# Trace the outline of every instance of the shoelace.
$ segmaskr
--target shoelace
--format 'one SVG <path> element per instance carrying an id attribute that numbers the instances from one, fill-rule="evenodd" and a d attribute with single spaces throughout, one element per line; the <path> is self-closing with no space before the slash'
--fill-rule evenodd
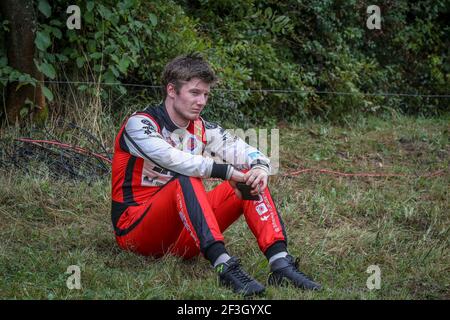
<path id="1" fill-rule="evenodd" d="M 245 284 L 250 282 L 253 280 L 246 272 L 241 269 L 239 263 L 240 262 L 239 259 L 236 263 L 231 266 L 230 265 L 231 273 L 236 277 Z"/>
<path id="2" fill-rule="evenodd" d="M 290 264 L 294 271 L 302 276 L 306 278 L 306 279 L 311 281 L 312 280 L 297 268 L 299 268 L 299 264 L 300 260 L 301 259 L 297 258 L 294 260 L 290 260 Z"/>

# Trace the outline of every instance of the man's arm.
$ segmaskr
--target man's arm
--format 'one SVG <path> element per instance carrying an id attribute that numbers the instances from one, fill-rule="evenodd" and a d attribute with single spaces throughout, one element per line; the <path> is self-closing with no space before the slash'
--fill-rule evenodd
<path id="1" fill-rule="evenodd" d="M 257 149 L 249 145 L 244 141 L 238 137 L 230 134 L 230 133 L 214 123 L 205 121 L 207 143 L 206 152 L 213 156 L 219 157 L 223 161 L 232 164 L 238 168 L 250 169 L 243 177 L 239 177 L 240 181 L 232 179 L 233 181 L 240 182 L 244 182 L 253 188 L 252 194 L 257 194 L 263 191 L 267 187 L 268 177 L 271 169 L 270 164 L 270 160 Z"/>
<path id="2" fill-rule="evenodd" d="M 213 159 L 197 155 L 193 155 L 175 148 L 165 141 L 159 132 L 157 124 L 150 118 L 141 114 L 137 114 L 130 117 L 125 126 L 123 134 L 125 143 L 131 154 L 137 157 L 149 160 L 162 168 L 184 175 L 204 178 L 213 177 L 224 179 L 230 179 L 233 169 L 232 167 L 228 165 L 215 163 Z"/>
<path id="3" fill-rule="evenodd" d="M 266 171 L 269 175 L 271 170 L 269 158 L 264 155 L 257 149 L 249 145 L 239 137 L 232 134 L 215 123 L 206 121 L 204 121 L 205 125 L 207 143 L 205 152 L 214 157 L 218 158 L 224 162 L 232 164 L 237 168 L 248 169 L 259 168 Z"/>

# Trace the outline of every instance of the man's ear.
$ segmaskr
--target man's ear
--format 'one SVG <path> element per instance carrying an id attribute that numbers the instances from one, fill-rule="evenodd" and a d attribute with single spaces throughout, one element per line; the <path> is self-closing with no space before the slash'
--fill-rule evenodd
<path id="1" fill-rule="evenodd" d="M 176 94 L 176 89 L 174 84 L 170 83 L 168 83 L 166 87 L 166 91 L 168 96 L 171 96 L 169 97 L 174 98 Z"/>

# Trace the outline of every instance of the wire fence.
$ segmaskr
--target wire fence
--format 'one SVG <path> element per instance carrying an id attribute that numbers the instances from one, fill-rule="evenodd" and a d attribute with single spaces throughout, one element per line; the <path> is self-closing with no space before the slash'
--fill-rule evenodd
<path id="1" fill-rule="evenodd" d="M 210 91 L 235 92 L 257 92 L 261 93 L 298 94 L 339 95 L 348 96 L 350 95 L 384 97 L 411 97 L 434 98 L 441 98 L 445 99 L 450 98 L 450 94 L 432 94 L 410 93 L 374 92 L 376 93 L 364 92 L 349 92 L 339 91 L 317 90 L 302 90 L 280 89 L 257 89 L 253 88 L 243 89 L 214 88 Z M 133 83 L 109 82 L 78 81 L 47 80 L 41 81 L 35 81 L 35 83 L 52 84 L 68 84 L 79 85 L 100 86 L 98 85 L 131 87 L 142 88 L 163 89 L 163 86 L 159 85 L 153 85 Z M 11 81 L 7 78 L 0 78 L 0 81 Z"/>
<path id="2" fill-rule="evenodd" d="M 70 143 L 61 141 L 54 133 L 47 129 L 31 132 L 34 138 L 21 137 L 17 138 L 0 140 L 0 170 L 11 172 L 17 170 L 34 176 L 47 177 L 54 180 L 67 179 L 74 181 L 85 181 L 89 182 L 111 176 L 112 151 L 102 144 L 99 139 L 89 132 L 73 123 L 61 121 L 56 129 L 64 131 L 66 136 L 77 136 L 77 144 Z M 424 174 L 409 174 L 378 172 L 362 172 L 350 173 L 321 168 L 299 168 L 281 173 L 277 176 L 284 178 L 294 178 L 304 174 L 312 175 L 323 174 L 340 177 L 353 178 L 396 178 L 400 177 L 421 178 L 431 178 L 446 175 L 449 171 L 443 169 Z"/>
<path id="3" fill-rule="evenodd" d="M 67 178 L 74 180 L 84 180 L 89 181 L 111 174 L 112 152 L 100 140 L 88 131 L 71 122 L 61 120 L 56 127 L 56 131 L 60 130 L 63 134 L 58 134 L 53 130 L 46 129 L 36 130 L 30 133 L 30 137 L 0 140 L 0 170 L 10 170 L 17 169 L 30 174 L 50 177 L 54 179 Z M 310 90 L 268 89 L 237 89 L 213 88 L 212 91 L 238 92 L 256 92 L 289 94 L 294 93 L 342 95 L 357 95 L 395 97 L 450 98 L 450 94 L 391 93 L 387 92 L 370 93 Z M 295 177 L 302 174 L 326 174 L 344 177 L 403 177 L 408 175 L 388 173 L 348 173 L 318 168 L 299 168 L 293 171 L 282 173 L 281 177 Z M 49 84 L 65 84 L 99 86 L 100 85 L 142 88 L 163 89 L 163 86 L 157 85 L 118 82 L 110 83 L 87 81 L 72 81 L 46 80 L 35 82 Z M 434 177 L 444 175 L 446 170 L 440 170 L 433 173 L 415 176 L 428 177 Z M 78 137 L 75 145 L 61 140 L 60 136 Z M 10 81 L 5 78 L 0 78 L 0 80 Z"/>

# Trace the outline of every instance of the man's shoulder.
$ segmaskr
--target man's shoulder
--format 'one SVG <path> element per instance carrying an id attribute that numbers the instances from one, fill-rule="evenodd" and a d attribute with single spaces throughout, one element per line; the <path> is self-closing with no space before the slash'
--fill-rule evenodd
<path id="1" fill-rule="evenodd" d="M 202 117 L 201 118 L 201 119 L 204 124 L 206 130 L 210 130 L 220 128 L 222 127 L 216 122 L 207 120 L 206 118 Z"/>
<path id="2" fill-rule="evenodd" d="M 139 111 L 137 111 L 134 113 L 146 114 L 154 118 L 160 118 L 163 114 L 163 105 L 161 104 L 157 104 L 159 105 L 148 105 Z"/>
<path id="3" fill-rule="evenodd" d="M 163 123 L 163 116 L 164 116 L 161 109 L 161 105 L 150 105 L 143 108 L 141 109 L 132 113 L 128 118 L 128 119 L 137 118 L 143 118 L 143 117 L 151 120 L 157 124 L 158 124 L 158 127 L 162 121 Z"/>
<path id="4" fill-rule="evenodd" d="M 126 127 L 135 129 L 137 128 L 141 128 L 145 130 L 150 130 L 159 132 L 161 129 L 161 117 L 158 108 L 160 106 L 148 106 L 131 114 L 126 121 Z"/>

